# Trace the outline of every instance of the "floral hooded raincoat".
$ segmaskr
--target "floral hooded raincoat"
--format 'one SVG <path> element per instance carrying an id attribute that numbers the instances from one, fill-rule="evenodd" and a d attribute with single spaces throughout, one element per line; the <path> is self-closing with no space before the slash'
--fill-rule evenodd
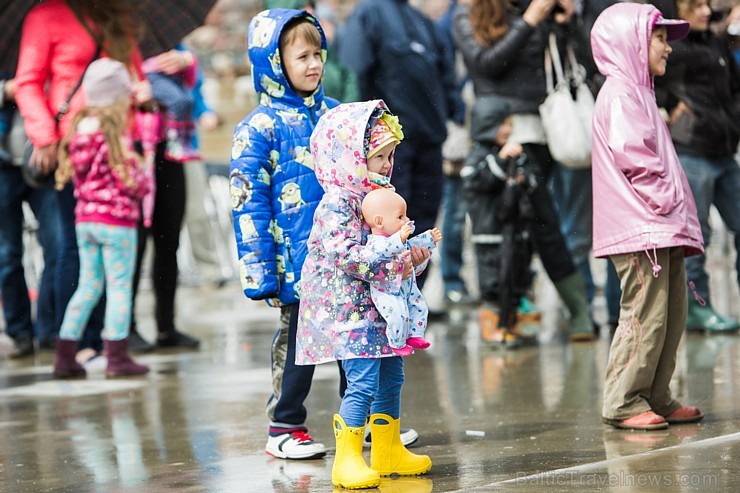
<path id="1" fill-rule="evenodd" d="M 370 231 L 361 214 L 361 202 L 365 195 L 379 185 L 371 177 L 367 169 L 365 148 L 369 134 L 368 130 L 386 107 L 382 100 L 344 104 L 327 112 L 320 120 L 311 137 L 311 150 L 314 159 L 316 175 L 325 193 L 315 213 L 313 228 L 308 241 L 308 253 L 302 269 L 300 288 L 301 301 L 296 344 L 296 363 L 300 365 L 315 364 L 344 359 L 395 356 L 390 349 L 386 335 L 386 323 L 372 303 L 370 292 L 370 284 L 392 293 L 399 294 L 402 282 L 403 263 L 398 256 L 384 257 L 365 245 Z"/>

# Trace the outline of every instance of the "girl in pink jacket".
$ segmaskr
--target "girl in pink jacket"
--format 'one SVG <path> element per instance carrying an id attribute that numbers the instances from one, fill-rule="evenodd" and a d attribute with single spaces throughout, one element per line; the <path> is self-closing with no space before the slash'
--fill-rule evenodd
<path id="1" fill-rule="evenodd" d="M 57 189 L 63 188 L 70 178 L 74 181 L 76 229 L 80 261 L 79 284 L 66 309 L 57 344 L 54 366 L 54 375 L 61 378 L 85 375 L 85 369 L 75 361 L 77 346 L 93 309 L 106 289 L 107 299 L 103 339 L 107 360 L 106 374 L 110 376 L 141 374 L 149 371 L 148 367 L 134 362 L 128 355 L 128 339 L 132 308 L 131 289 L 137 252 L 137 229 L 141 199 L 150 187 L 148 175 L 143 172 L 133 151 L 130 124 L 132 84 L 128 69 L 123 63 L 109 58 L 95 60 L 89 67 L 81 81 L 87 105 L 75 115 L 68 134 L 61 142 L 60 163 L 56 173 Z"/>
<path id="2" fill-rule="evenodd" d="M 621 281 L 622 293 L 619 325 L 611 345 L 606 377 L 602 414 L 605 423 L 624 429 L 661 429 L 671 424 L 699 421 L 703 416 L 697 408 L 682 405 L 671 396 L 669 385 L 675 366 L 677 349 L 684 330 L 687 308 L 687 296 L 684 257 L 703 252 L 703 243 L 695 205 L 688 183 L 676 155 L 668 129 L 660 114 L 655 100 L 653 77 L 663 74 L 671 49 L 667 41 L 679 39 L 688 34 L 689 24 L 683 21 L 666 20 L 656 8 L 650 5 L 620 3 L 607 8 L 595 22 L 591 35 L 594 58 L 599 70 L 607 79 L 597 98 L 593 122 L 593 249 L 596 257 L 608 257 L 615 265 Z"/>

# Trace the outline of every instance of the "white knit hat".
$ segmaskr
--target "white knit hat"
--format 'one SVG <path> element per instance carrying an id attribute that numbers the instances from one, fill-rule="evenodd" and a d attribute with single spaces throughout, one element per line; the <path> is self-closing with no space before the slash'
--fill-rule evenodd
<path id="1" fill-rule="evenodd" d="M 98 107 L 110 105 L 120 100 L 130 98 L 132 91 L 132 82 L 128 71 L 125 65 L 119 61 L 108 58 L 102 58 L 92 62 L 87 69 L 83 78 L 82 87 L 86 95 L 88 106 Z"/>

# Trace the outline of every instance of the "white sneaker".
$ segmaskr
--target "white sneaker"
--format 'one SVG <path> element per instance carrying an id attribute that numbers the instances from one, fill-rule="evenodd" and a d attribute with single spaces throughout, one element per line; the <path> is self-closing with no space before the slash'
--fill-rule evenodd
<path id="1" fill-rule="evenodd" d="M 326 453 L 326 448 L 322 443 L 316 442 L 312 439 L 308 433 L 303 431 L 297 431 L 290 433 L 286 433 L 276 436 L 269 436 L 266 447 L 266 452 L 275 457 L 283 459 L 314 459 L 323 457 Z"/>
<path id="2" fill-rule="evenodd" d="M 419 436 L 417 432 L 413 429 L 400 428 L 400 435 L 401 441 L 404 446 L 408 446 L 414 443 L 418 440 Z M 369 424 L 366 428 L 363 443 L 363 448 L 371 448 L 371 437 L 370 428 Z"/>

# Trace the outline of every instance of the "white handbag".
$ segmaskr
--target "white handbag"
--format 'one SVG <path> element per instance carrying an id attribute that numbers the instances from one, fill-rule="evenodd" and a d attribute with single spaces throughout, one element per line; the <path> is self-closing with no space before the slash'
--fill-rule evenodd
<path id="1" fill-rule="evenodd" d="M 594 105 L 594 98 L 585 82 L 585 70 L 576 60 L 572 45 L 567 45 L 570 68 L 567 78 L 560 60 L 555 34 L 551 33 L 549 39 L 549 46 L 545 53 L 545 70 L 548 95 L 539 110 L 546 136 L 548 147 L 553 158 L 567 168 L 577 169 L 588 168 L 591 164 L 592 134 L 592 121 Z M 553 67 L 556 75 L 556 85 L 553 80 Z"/>

